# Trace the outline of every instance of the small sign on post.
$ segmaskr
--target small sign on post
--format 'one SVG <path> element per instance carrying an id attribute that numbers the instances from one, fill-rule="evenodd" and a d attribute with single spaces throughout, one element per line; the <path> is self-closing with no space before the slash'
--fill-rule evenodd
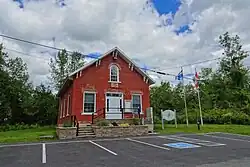
<path id="1" fill-rule="evenodd" d="M 173 110 L 164 110 L 166 111 L 161 110 L 162 124 L 162 129 L 164 129 L 164 120 L 169 121 L 175 120 L 175 125 L 177 129 L 177 121 L 176 114 L 176 110 L 172 111 Z"/>

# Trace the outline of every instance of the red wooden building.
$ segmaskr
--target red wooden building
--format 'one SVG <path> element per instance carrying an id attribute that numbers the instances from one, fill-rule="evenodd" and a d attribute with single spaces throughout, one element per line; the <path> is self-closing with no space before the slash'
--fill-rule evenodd
<path id="1" fill-rule="evenodd" d="M 98 59 L 91 62 L 85 65 L 68 76 L 65 83 L 59 91 L 58 94 L 60 102 L 58 121 L 59 127 L 66 120 L 71 119 L 73 115 L 79 123 L 91 123 L 93 114 L 96 117 L 108 119 L 119 119 L 131 117 L 134 110 L 139 107 L 141 110 L 141 116 L 146 117 L 146 108 L 150 107 L 150 97 L 149 86 L 155 83 L 153 79 L 133 63 L 131 59 L 126 56 L 119 48 L 115 47 L 103 55 Z M 123 108 L 123 112 L 121 112 L 121 108 Z"/>

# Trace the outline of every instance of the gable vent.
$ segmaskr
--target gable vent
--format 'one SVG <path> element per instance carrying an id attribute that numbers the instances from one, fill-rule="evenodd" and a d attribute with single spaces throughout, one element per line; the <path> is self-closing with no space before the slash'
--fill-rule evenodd
<path id="1" fill-rule="evenodd" d="M 114 60 L 116 60 L 117 59 L 118 51 L 114 51 L 112 54 Z"/>

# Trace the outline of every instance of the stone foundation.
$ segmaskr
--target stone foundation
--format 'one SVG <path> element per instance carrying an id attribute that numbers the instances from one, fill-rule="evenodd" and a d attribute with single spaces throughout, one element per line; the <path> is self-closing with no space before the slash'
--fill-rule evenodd
<path id="1" fill-rule="evenodd" d="M 147 127 L 148 125 L 148 132 L 153 133 L 154 131 L 154 125 L 152 124 L 146 124 Z"/>
<path id="2" fill-rule="evenodd" d="M 57 137 L 60 139 L 72 139 L 76 138 L 76 133 L 77 129 L 76 131 L 77 128 L 75 127 L 57 127 L 56 130 Z"/>
<path id="3" fill-rule="evenodd" d="M 138 136 L 147 135 L 148 133 L 148 126 L 142 125 L 133 125 L 129 126 L 95 126 L 92 127 L 94 132 L 97 138 L 98 137 L 117 137 L 134 136 Z"/>
<path id="4" fill-rule="evenodd" d="M 105 120 L 111 123 L 114 122 L 116 122 L 118 124 L 124 124 L 129 123 L 127 124 L 133 125 L 135 122 L 140 123 L 141 120 L 137 118 L 127 118 L 125 119 L 114 119 L 110 120 L 106 119 Z M 99 120 L 95 121 L 98 122 L 98 121 Z"/>

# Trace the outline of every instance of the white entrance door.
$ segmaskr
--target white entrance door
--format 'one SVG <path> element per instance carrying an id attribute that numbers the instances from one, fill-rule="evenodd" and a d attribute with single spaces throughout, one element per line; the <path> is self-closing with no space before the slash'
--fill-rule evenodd
<path id="1" fill-rule="evenodd" d="M 122 113 L 120 109 L 122 106 L 123 108 L 123 94 L 121 93 L 106 93 L 106 119 L 122 119 Z"/>

